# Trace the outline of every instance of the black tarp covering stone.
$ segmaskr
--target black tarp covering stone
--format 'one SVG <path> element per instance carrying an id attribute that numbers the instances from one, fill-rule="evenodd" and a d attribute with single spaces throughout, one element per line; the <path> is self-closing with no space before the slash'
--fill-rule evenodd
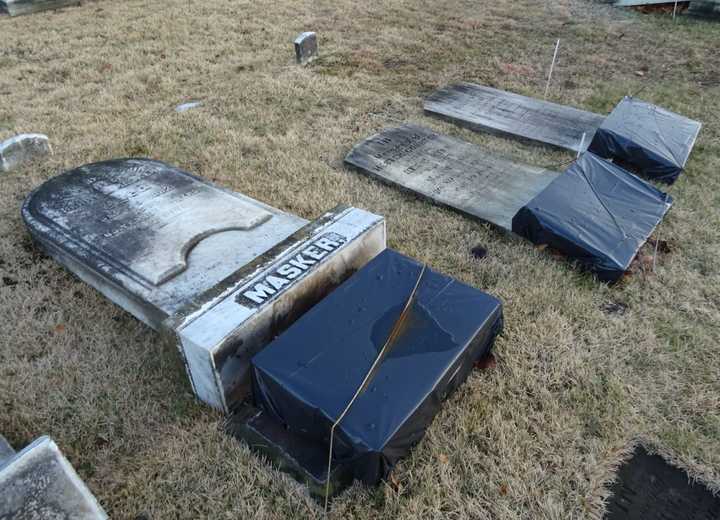
<path id="1" fill-rule="evenodd" d="M 576 260 L 584 267 L 597 275 L 600 280 L 608 282 L 617 281 L 627 269 L 639 250 L 672 205 L 672 198 L 648 183 L 621 168 L 590 153 L 585 153 L 569 168 L 520 210 L 513 219 L 512 230 L 536 244 L 545 244 Z"/>
<path id="2" fill-rule="evenodd" d="M 588 150 L 601 157 L 613 160 L 650 179 L 671 184 L 675 181 L 683 169 L 693 148 L 701 127 L 700 123 L 674 113 L 657 106 L 626 96 L 605 120 L 597 130 Z"/>
<path id="3" fill-rule="evenodd" d="M 419 441 L 437 413 L 444 398 L 465 380 L 475 362 L 489 351 L 497 334 L 502 329 L 502 308 L 500 300 L 428 268 L 424 273 L 401 331 L 365 392 L 360 395 L 336 430 L 333 454 L 334 463 L 350 467 L 354 478 L 371 485 L 387 477 L 397 460 Z M 294 433 L 323 442 L 327 449 L 331 426 L 348 404 L 384 345 L 415 285 L 422 270 L 421 264 L 392 250 L 385 250 L 317 305 L 272 343 L 252 359 L 255 403 Z"/>

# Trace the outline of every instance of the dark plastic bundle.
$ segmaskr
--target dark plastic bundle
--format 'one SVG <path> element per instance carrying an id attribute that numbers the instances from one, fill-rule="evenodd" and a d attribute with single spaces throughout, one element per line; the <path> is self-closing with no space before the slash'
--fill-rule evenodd
<path id="1" fill-rule="evenodd" d="M 598 128 L 588 150 L 601 157 L 612 160 L 650 179 L 673 184 L 685 166 L 696 140 L 701 127 L 700 123 L 651 104 L 626 96 Z"/>
<path id="2" fill-rule="evenodd" d="M 502 306 L 497 298 L 426 268 L 395 341 L 387 345 L 387 354 L 372 378 L 335 431 L 333 465 L 348 467 L 352 477 L 371 485 L 387 477 L 397 460 L 422 438 L 446 396 L 466 379 L 476 361 L 488 352 L 502 326 Z M 255 403 L 291 433 L 322 442 L 327 451 L 331 427 L 351 400 L 384 346 L 414 288 L 423 267 L 418 262 L 391 250 L 385 250 L 296 322 L 283 334 L 252 359 Z"/>
<path id="3" fill-rule="evenodd" d="M 672 205 L 671 197 L 629 172 L 590 153 L 585 153 L 569 168 L 516 214 L 512 221 L 512 231 L 537 244 L 545 244 L 576 260 L 584 267 L 597 275 L 601 281 L 616 282 L 625 272 L 641 247 Z"/>

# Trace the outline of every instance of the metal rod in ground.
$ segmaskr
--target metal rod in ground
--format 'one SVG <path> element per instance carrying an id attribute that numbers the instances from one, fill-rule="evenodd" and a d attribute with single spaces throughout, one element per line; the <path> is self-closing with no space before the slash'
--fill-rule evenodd
<path id="1" fill-rule="evenodd" d="M 586 132 L 583 132 L 581 139 L 581 140 L 577 155 L 577 159 L 579 159 L 583 151 L 583 147 L 585 142 L 586 136 Z"/>
<path id="2" fill-rule="evenodd" d="M 560 39 L 558 39 L 556 44 L 552 62 L 550 68 L 547 81 L 544 97 L 544 99 L 547 99 L 548 94 L 551 80 L 554 68 L 554 67 L 558 52 L 560 43 Z"/>
<path id="3" fill-rule="evenodd" d="M 391 348 L 402 327 L 404 321 L 412 304 L 426 269 L 427 265 L 424 263 L 414 286 L 399 316 L 390 332 L 386 341 L 361 384 L 357 389 L 354 395 L 338 418 L 333 424 L 330 431 L 330 436 L 324 507 L 324 511 L 327 515 L 330 489 L 330 481 L 332 465 L 332 458 L 335 429 L 345 417 L 354 403 L 367 387 L 374 376 L 377 368 L 385 358 L 387 353 Z"/>
<path id="4" fill-rule="evenodd" d="M 673 17 L 673 21 L 675 21 L 676 17 L 677 8 L 678 4 L 678 0 L 675 0 L 674 4 Z"/>

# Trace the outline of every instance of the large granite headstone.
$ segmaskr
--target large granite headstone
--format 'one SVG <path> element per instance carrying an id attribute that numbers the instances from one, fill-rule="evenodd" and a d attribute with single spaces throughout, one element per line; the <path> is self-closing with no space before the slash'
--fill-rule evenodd
<path id="1" fill-rule="evenodd" d="M 237 193 L 231 192 L 162 162 L 142 159 L 125 159 L 86 165 L 67 172 L 46 182 L 27 198 L 21 213 L 35 240 L 65 267 L 142 321 L 164 333 L 164 337 L 177 344 L 185 362 L 194 391 L 200 399 L 221 410 L 228 410 L 234 401 L 242 399 L 249 388 L 249 358 L 334 287 L 385 247 L 384 219 L 355 208 L 338 207 L 311 223 Z"/>
<path id="2" fill-rule="evenodd" d="M 67 6 L 80 4 L 80 0 L 0 0 L 0 12 L 6 12 L 12 16 L 27 14 L 53 9 L 56 9 Z"/>
<path id="3" fill-rule="evenodd" d="M 516 233 L 538 244 L 550 245 L 596 274 L 602 281 L 615 281 L 626 271 L 640 248 L 669 209 L 672 199 L 643 180 L 615 165 L 586 152 L 563 173 L 515 163 L 492 155 L 477 146 L 412 124 L 385 130 L 356 145 L 345 159 L 346 163 L 364 173 L 458 211 Z"/>
<path id="4" fill-rule="evenodd" d="M 586 150 L 593 138 L 596 131 L 605 119 L 603 116 L 574 108 L 509 92 L 470 83 L 461 83 L 437 90 L 426 99 L 424 106 L 425 112 L 476 131 L 482 131 L 519 137 L 552 145 L 577 152 Z"/>
<path id="5" fill-rule="evenodd" d="M 37 520 L 60 519 L 85 520 L 104 520 L 109 518 L 90 491 L 61 452 L 53 440 L 47 437 L 40 437 L 17 454 L 0 461 L 0 518 L 4 520 Z"/>

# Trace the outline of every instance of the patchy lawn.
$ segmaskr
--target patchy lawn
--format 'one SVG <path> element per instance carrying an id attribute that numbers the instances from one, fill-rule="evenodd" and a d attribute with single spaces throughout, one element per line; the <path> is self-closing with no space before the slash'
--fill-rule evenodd
<path id="1" fill-rule="evenodd" d="M 629 442 L 640 438 L 675 455 L 677 462 L 719 490 L 720 475 L 720 24 L 660 15 L 644 15 L 585 0 L 418 1 L 370 2 L 314 0 L 273 1 L 98 0 L 54 13 L 0 19 L 0 139 L 24 130 L 49 134 L 56 153 L 47 163 L 0 176 L 0 424 L 0 432 L 18 447 L 45 433 L 53 436 L 113 518 L 251 518 L 322 517 L 321 510 L 301 486 L 219 430 L 221 416 L 194 400 L 176 352 L 160 345 L 156 334 L 67 273 L 32 244 L 18 212 L 25 195 L 47 178 L 76 165 L 111 158 L 142 155 L 160 159 L 305 218 L 313 218 L 340 202 L 352 204 L 387 216 L 390 246 L 503 299 L 507 326 L 497 345 L 497 368 L 474 372 L 465 386 L 450 399 L 420 445 L 395 470 L 400 487 L 352 488 L 333 503 L 332 518 L 581 518 L 602 516 L 605 484 Z M 526 162 L 547 166 L 568 161 L 569 154 L 463 130 L 422 116 L 422 96 L 451 81 L 467 80 L 541 97 L 556 38 L 562 38 L 550 99 L 598 112 L 609 112 L 624 94 L 632 93 L 705 123 L 687 171 L 669 191 L 677 202 L 658 232 L 663 241 L 653 274 L 648 261 L 619 286 L 607 287 L 528 243 L 345 170 L 341 160 L 353 144 L 385 126 L 407 121 L 429 126 Z M 303 30 L 318 30 L 321 58 L 306 69 L 294 65 L 293 38 Z M 205 105 L 180 115 L 175 105 L 199 98 Z M 487 259 L 473 260 L 469 250 L 480 243 L 490 250 Z"/>

